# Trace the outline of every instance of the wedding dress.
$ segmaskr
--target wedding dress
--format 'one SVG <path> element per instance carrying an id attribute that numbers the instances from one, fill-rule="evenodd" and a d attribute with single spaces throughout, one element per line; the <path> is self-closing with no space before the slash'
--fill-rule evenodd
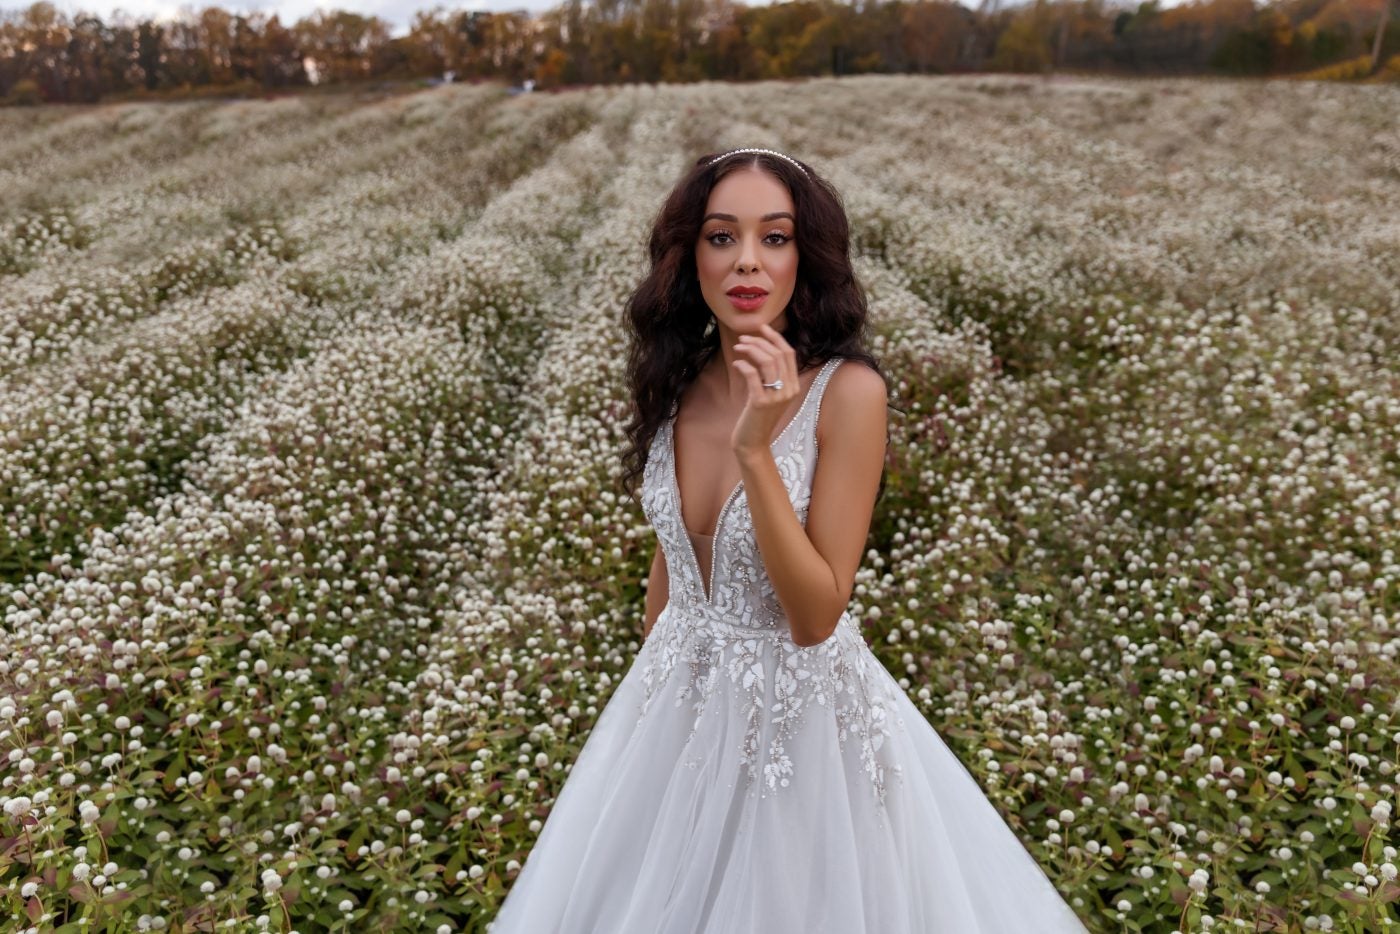
<path id="1" fill-rule="evenodd" d="M 1087 930 L 966 769 L 867 646 L 856 620 L 845 611 L 830 638 L 809 648 L 797 645 L 766 573 L 740 483 L 727 498 L 716 521 L 707 586 L 681 513 L 675 472 L 672 417 L 655 436 L 643 475 L 641 504 L 667 558 L 669 601 L 594 725 L 535 843 L 490 927 L 489 934 L 1052 934 Z M 805 524 L 817 455 L 815 430 L 823 389 L 841 357 L 824 364 L 771 450 L 796 513 Z"/>

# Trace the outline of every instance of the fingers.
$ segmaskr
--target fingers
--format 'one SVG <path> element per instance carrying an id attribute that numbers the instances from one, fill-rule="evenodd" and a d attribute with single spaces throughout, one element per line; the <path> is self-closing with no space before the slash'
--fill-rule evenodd
<path id="1" fill-rule="evenodd" d="M 748 359 L 763 378 L 763 382 L 771 383 L 781 375 L 781 363 L 774 349 L 763 338 L 756 338 L 749 335 L 739 335 L 736 351 Z"/>
<path id="2" fill-rule="evenodd" d="M 761 382 L 765 381 L 754 365 L 747 361 L 737 358 L 732 365 L 744 376 L 747 388 L 747 398 L 751 404 L 753 400 L 764 398 L 762 394 L 772 390 L 766 390 L 761 386 Z"/>
<path id="3" fill-rule="evenodd" d="M 757 379 L 762 379 L 763 377 L 761 372 L 753 362 L 741 359 L 736 359 L 733 364 L 739 371 L 739 372 L 747 377 L 751 375 Z"/>
<path id="4" fill-rule="evenodd" d="M 799 383 L 796 362 L 795 350 L 786 340 L 779 331 L 768 324 L 762 324 L 762 329 L 769 341 L 774 347 L 779 358 L 782 377 L 785 387 L 790 387 L 790 396 L 798 395 Z"/>
<path id="5" fill-rule="evenodd" d="M 766 324 L 761 326 L 763 335 L 740 335 L 735 349 L 752 361 L 763 383 L 772 383 L 780 378 L 783 382 L 783 390 L 764 389 L 768 400 L 776 403 L 790 400 L 797 392 L 798 383 L 794 350 L 777 330 Z"/>

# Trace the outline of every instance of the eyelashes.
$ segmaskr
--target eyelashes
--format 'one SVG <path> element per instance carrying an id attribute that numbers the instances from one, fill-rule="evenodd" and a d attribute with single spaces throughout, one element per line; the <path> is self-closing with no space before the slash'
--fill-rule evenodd
<path id="1" fill-rule="evenodd" d="M 781 238 L 775 243 L 771 243 L 772 246 L 783 246 L 795 238 L 779 232 L 772 232 L 764 238 L 765 242 L 774 237 Z M 729 237 L 732 241 L 732 236 L 726 231 L 719 230 L 713 232 L 704 238 L 713 245 L 718 246 L 729 245 L 725 244 L 715 243 L 715 238 L 720 236 Z"/>

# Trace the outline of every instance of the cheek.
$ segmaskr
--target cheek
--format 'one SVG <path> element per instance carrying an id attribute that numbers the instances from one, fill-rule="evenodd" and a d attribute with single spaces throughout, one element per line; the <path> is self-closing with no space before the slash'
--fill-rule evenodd
<path id="1" fill-rule="evenodd" d="M 796 276 L 799 263 L 797 250 L 788 250 L 780 261 L 772 266 L 772 272 L 775 279 L 779 279 L 787 285 L 795 285 Z"/>
<path id="2" fill-rule="evenodd" d="M 726 274 L 726 267 L 723 261 L 719 260 L 712 251 L 700 250 L 696 255 L 697 273 L 703 285 L 714 285 L 719 283 Z"/>

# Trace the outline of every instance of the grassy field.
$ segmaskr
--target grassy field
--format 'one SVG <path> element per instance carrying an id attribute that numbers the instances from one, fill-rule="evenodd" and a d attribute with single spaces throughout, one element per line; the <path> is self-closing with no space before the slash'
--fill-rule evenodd
<path id="1" fill-rule="evenodd" d="M 747 144 L 798 154 L 840 187 L 851 215 L 881 358 L 896 384 L 890 471 L 852 604 L 876 653 L 965 762 L 1093 931 L 1381 931 L 1398 926 L 1395 814 L 1400 742 L 1400 90 L 1307 83 L 864 77 L 786 83 L 615 87 L 547 95 L 457 85 L 391 98 L 327 97 L 0 111 L 0 920 L 0 931 L 482 931 L 518 871 L 581 744 L 640 646 L 643 580 L 655 536 L 613 483 L 625 415 L 620 305 L 645 270 L 644 237 L 662 195 L 699 153 Z"/>

